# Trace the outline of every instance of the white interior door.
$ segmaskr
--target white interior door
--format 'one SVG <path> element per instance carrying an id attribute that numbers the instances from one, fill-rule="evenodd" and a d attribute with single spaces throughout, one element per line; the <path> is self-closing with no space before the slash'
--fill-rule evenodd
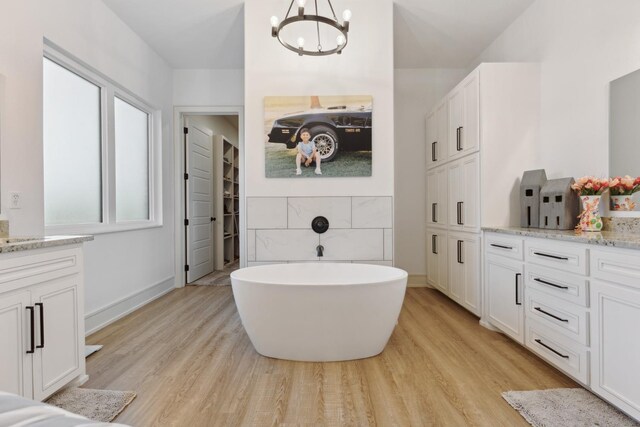
<path id="1" fill-rule="evenodd" d="M 187 165 L 188 172 L 187 187 L 187 217 L 188 221 L 187 230 L 187 282 L 190 283 L 213 271 L 213 235 L 212 231 L 213 211 L 213 177 L 212 173 L 213 167 L 212 148 L 213 140 L 212 136 L 194 126 L 189 126 L 186 137 Z"/>

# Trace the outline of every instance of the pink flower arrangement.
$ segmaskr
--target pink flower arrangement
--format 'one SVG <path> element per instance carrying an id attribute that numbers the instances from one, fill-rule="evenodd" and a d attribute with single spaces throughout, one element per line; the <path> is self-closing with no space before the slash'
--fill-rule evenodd
<path id="1" fill-rule="evenodd" d="M 572 189 L 577 192 L 579 196 L 588 195 L 602 195 L 609 187 L 609 179 L 602 179 L 591 176 L 587 176 L 577 179 L 576 182 L 572 185 Z"/>
<path id="2" fill-rule="evenodd" d="M 611 194 L 615 196 L 620 195 L 631 195 L 639 191 L 640 191 L 640 177 L 635 178 L 628 176 L 622 177 L 617 177 L 609 179 L 609 186 Z"/>

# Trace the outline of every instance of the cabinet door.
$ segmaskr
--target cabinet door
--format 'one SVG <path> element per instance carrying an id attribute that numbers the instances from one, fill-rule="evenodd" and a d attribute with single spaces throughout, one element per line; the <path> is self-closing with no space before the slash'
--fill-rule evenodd
<path id="1" fill-rule="evenodd" d="M 458 153 L 462 156 L 475 152 L 479 149 L 479 76 L 478 72 L 474 72 L 462 83 L 463 103 L 463 113 L 464 117 L 459 139 L 460 139 Z"/>
<path id="2" fill-rule="evenodd" d="M 448 223 L 448 196 L 449 192 L 448 183 L 448 169 L 444 166 L 435 170 L 436 174 L 436 224 L 440 226 L 446 227 Z"/>
<path id="3" fill-rule="evenodd" d="M 74 274 L 51 282 L 37 285 L 32 292 L 36 315 L 36 351 L 33 358 L 33 369 L 34 399 L 42 400 L 85 371 L 84 344 L 84 321 L 82 307 L 83 297 L 80 293 L 81 285 L 81 274 Z"/>
<path id="4" fill-rule="evenodd" d="M 480 210 L 479 197 L 480 185 L 479 156 L 476 154 L 453 162 L 448 165 L 448 209 L 449 227 L 462 231 L 477 232 L 480 230 Z"/>
<path id="5" fill-rule="evenodd" d="M 27 291 L 7 296 L 0 296 L 0 349 L 1 353 L 0 364 L 0 390 L 19 395 L 28 398 L 32 398 L 32 356 L 26 352 L 34 350 L 31 342 L 32 312 L 33 308 L 30 304 L 31 294 Z"/>
<path id="6" fill-rule="evenodd" d="M 427 279 L 428 283 L 447 295 L 449 294 L 447 275 L 447 244 L 446 233 L 441 230 L 432 229 L 427 231 Z"/>
<path id="7" fill-rule="evenodd" d="M 438 154 L 438 126 L 436 112 L 434 111 L 427 116 L 426 121 L 426 154 L 427 168 L 434 167 L 439 160 Z"/>
<path id="8" fill-rule="evenodd" d="M 462 208 L 464 204 L 464 189 L 463 185 L 464 181 L 464 172 L 461 161 L 457 161 L 449 164 L 447 168 L 448 182 L 448 199 L 447 203 L 448 219 L 448 225 L 453 228 L 458 229 L 462 229 L 463 225 L 462 218 Z"/>
<path id="9" fill-rule="evenodd" d="M 429 227 L 437 224 L 439 219 L 438 216 L 438 176 L 436 170 L 429 170 L 427 173 L 426 183 L 427 219 L 426 223 Z"/>
<path id="10" fill-rule="evenodd" d="M 448 120 L 449 122 L 447 127 L 448 131 L 448 158 L 451 159 L 457 158 L 461 156 L 461 140 L 464 124 L 464 95 L 461 84 L 453 90 L 449 95 L 448 100 Z"/>
<path id="11" fill-rule="evenodd" d="M 436 109 L 437 132 L 438 131 L 437 137 L 436 152 L 437 164 L 444 164 L 448 159 L 448 146 L 449 142 L 448 138 L 449 132 L 449 118 L 448 103 L 446 99 L 441 102 Z"/>
<path id="12" fill-rule="evenodd" d="M 640 323 L 640 288 L 635 288 L 599 281 L 593 281 L 591 287 L 591 295 L 592 313 L 594 317 L 592 324 L 592 347 L 593 355 L 591 387 L 595 392 L 613 403 L 636 419 L 640 419 L 640 350 L 640 342 L 637 338 L 637 327 Z"/>
<path id="13" fill-rule="evenodd" d="M 462 195 L 462 203 L 460 207 L 461 217 L 462 229 L 466 231 L 475 232 L 480 231 L 480 206 L 479 202 L 480 182 L 479 155 L 472 155 L 461 160 L 462 176 L 462 182 L 458 190 Z"/>
<path id="14" fill-rule="evenodd" d="M 454 300 L 473 313 L 479 316 L 481 312 L 481 291 L 480 270 L 479 266 L 480 260 L 480 240 L 478 235 L 463 233 L 455 233 L 448 236 L 448 262 L 449 266 L 448 273 L 450 296 Z"/>
<path id="15" fill-rule="evenodd" d="M 488 293 L 486 300 L 488 305 L 487 310 L 491 324 L 509 336 L 524 345 L 524 327 L 523 292 L 524 288 L 523 277 L 523 263 L 498 256 L 486 256 L 485 261 L 485 272 L 486 284 L 485 288 Z"/>

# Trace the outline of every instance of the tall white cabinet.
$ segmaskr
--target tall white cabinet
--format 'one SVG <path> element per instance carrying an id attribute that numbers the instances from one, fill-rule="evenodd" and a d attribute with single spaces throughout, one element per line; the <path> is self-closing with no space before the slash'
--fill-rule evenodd
<path id="1" fill-rule="evenodd" d="M 70 382 L 85 375 L 84 340 L 84 307 L 83 259 L 81 246 L 74 247 L 51 248 L 0 254 L 0 390 L 6 391 L 37 400 L 43 400 Z"/>
<path id="2" fill-rule="evenodd" d="M 526 63 L 489 63 L 480 65 L 442 99 L 426 117 L 427 211 L 427 282 L 475 314 L 481 316 L 483 309 L 483 296 L 481 284 L 482 248 L 480 229 L 485 226 L 510 226 L 518 224 L 519 218 L 514 214 L 519 211 L 518 186 L 523 171 L 535 167 L 535 146 L 538 141 L 540 96 L 539 65 Z M 433 251 L 439 241 L 440 250 Z"/>

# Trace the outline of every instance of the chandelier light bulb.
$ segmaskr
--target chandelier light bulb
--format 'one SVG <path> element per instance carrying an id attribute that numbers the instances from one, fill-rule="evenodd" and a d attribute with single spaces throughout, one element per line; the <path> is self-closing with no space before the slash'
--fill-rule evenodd
<path id="1" fill-rule="evenodd" d="M 303 37 L 299 37 L 297 40 L 297 43 L 299 48 L 303 48 L 304 46 L 305 41 Z"/>
<path id="2" fill-rule="evenodd" d="M 344 21 L 349 22 L 352 17 L 352 13 L 349 9 L 345 9 L 343 13 L 343 17 Z"/>
<path id="3" fill-rule="evenodd" d="M 307 0 L 297 0 L 298 7 L 303 8 L 305 7 L 306 1 Z"/>
<path id="4" fill-rule="evenodd" d="M 344 35 L 339 35 L 337 38 L 337 44 L 338 46 L 342 46 L 346 43 L 346 39 Z"/>
<path id="5" fill-rule="evenodd" d="M 272 28 L 273 27 L 277 27 L 279 23 L 278 17 L 274 16 L 272 16 L 270 20 Z"/>

